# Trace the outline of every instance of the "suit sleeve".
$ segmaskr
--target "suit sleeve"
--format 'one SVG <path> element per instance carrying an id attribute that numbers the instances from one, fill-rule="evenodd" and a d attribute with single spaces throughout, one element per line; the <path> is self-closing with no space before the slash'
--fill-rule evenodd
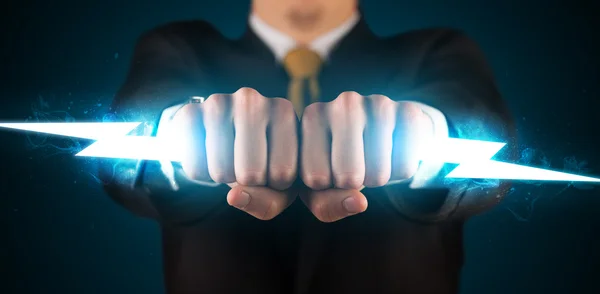
<path id="1" fill-rule="evenodd" d="M 176 106 L 191 96 L 206 95 L 198 92 L 202 82 L 206 81 L 199 59 L 183 39 L 172 33 L 166 27 L 147 33 L 141 37 L 135 47 L 129 72 L 124 83 L 115 97 L 110 112 L 112 119 L 120 121 L 139 121 L 144 123 L 134 131 L 135 135 L 154 136 L 158 129 L 158 122 L 163 120 Z M 187 180 L 179 168 L 168 163 L 133 160 L 120 160 L 104 159 L 100 164 L 99 176 L 107 193 L 111 198 L 136 215 L 155 219 L 166 224 L 184 224 L 197 221 L 208 214 L 217 203 L 205 199 L 215 199 L 219 197 L 198 197 L 200 195 L 219 192 L 214 189 L 204 188 Z M 172 173 L 170 178 L 165 171 Z"/>
<path id="2" fill-rule="evenodd" d="M 450 30 L 439 31 L 433 38 L 428 39 L 415 61 L 417 70 L 409 83 L 405 77 L 392 82 L 397 83 L 411 84 L 397 95 L 403 100 L 415 100 L 439 110 L 445 116 L 451 137 L 496 141 L 508 143 L 504 154 L 506 159 L 513 159 L 515 155 L 515 126 L 507 107 L 496 86 L 491 72 L 479 47 L 462 33 Z M 435 180 L 439 189 L 421 189 L 397 188 L 403 190 L 402 196 L 391 199 L 395 206 L 408 217 L 423 221 L 436 221 L 454 219 L 463 219 L 482 212 L 494 206 L 504 197 L 510 187 L 507 182 L 463 180 L 451 182 L 442 178 L 454 167 L 446 165 Z"/>

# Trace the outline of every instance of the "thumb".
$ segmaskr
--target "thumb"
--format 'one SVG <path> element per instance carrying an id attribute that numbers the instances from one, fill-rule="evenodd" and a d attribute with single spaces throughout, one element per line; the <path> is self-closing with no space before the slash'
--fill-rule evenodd
<path id="1" fill-rule="evenodd" d="M 349 216 L 363 212 L 367 209 L 368 203 L 367 199 L 359 190 L 353 189 L 340 189 L 334 188 L 330 189 L 317 191 L 311 190 L 304 191 L 301 195 L 301 199 L 317 219 L 323 222 L 334 222 Z"/>
<path id="2" fill-rule="evenodd" d="M 280 191 L 265 187 L 236 185 L 228 192 L 227 199 L 228 204 L 241 210 L 261 220 L 270 220 L 277 216 L 293 203 L 297 195 L 296 189 L 289 189 L 285 191 Z"/>

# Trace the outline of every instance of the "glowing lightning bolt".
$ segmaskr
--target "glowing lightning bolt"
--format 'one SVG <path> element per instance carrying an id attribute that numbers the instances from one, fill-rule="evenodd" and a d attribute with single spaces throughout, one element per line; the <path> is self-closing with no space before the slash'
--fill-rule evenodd
<path id="1" fill-rule="evenodd" d="M 496 179 L 517 180 L 556 181 L 585 182 L 600 182 L 600 179 L 550 170 L 532 167 L 497 161 L 492 159 L 506 144 L 504 143 L 463 139 L 449 138 L 436 144 L 430 149 L 425 151 L 423 156 L 419 159 L 458 164 L 460 164 L 448 174 L 446 178 Z"/>
<path id="2" fill-rule="evenodd" d="M 4 128 L 95 140 L 96 142 L 80 152 L 75 156 L 147 160 L 164 160 L 176 162 L 181 161 L 172 147 L 172 140 L 164 140 L 154 137 L 126 136 L 142 123 L 136 122 L 129 123 L 0 123 L 0 128 Z M 495 142 L 450 138 L 431 145 L 429 149 L 424 150 L 418 159 L 457 164 L 459 165 L 445 177 L 450 178 L 503 179 L 514 180 L 560 181 L 581 182 L 600 182 L 600 179 L 555 171 L 497 161 L 491 159 L 507 144 Z"/>
<path id="3" fill-rule="evenodd" d="M 4 128 L 42 133 L 63 136 L 80 138 L 94 140 L 98 140 L 111 137 L 121 137 L 128 134 L 140 124 L 139 122 L 127 122 L 101 123 L 86 122 L 82 123 L 0 123 L 0 128 Z"/>
<path id="4" fill-rule="evenodd" d="M 0 128 L 34 132 L 62 136 L 94 140 L 95 142 L 83 150 L 76 154 L 76 156 L 143 160 L 164 160 L 176 162 L 180 161 L 176 152 L 172 152 L 171 144 L 168 144 L 169 140 L 163 140 L 155 137 L 139 136 L 128 136 L 131 132 L 139 126 L 142 122 L 111 122 L 95 123 L 92 122 L 88 123 L 0 123 Z"/>

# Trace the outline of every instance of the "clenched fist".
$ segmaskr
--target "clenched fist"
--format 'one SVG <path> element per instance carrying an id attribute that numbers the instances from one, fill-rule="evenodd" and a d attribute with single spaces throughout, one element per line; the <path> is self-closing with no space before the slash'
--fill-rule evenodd
<path id="1" fill-rule="evenodd" d="M 181 163 L 184 172 L 190 179 L 202 182 L 226 183 L 232 188 L 227 196 L 228 203 L 260 219 L 267 220 L 276 216 L 291 204 L 297 194 L 291 188 L 297 176 L 298 142 L 298 120 L 292 105 L 289 101 L 281 98 L 267 98 L 251 88 L 242 88 L 232 94 L 212 94 L 203 104 L 187 104 L 174 115 L 172 123 L 178 130 L 179 151 L 183 159 Z"/>
<path id="2" fill-rule="evenodd" d="M 433 138 L 433 123 L 429 116 L 422 111 L 418 104 L 411 102 L 396 102 L 385 96 L 375 95 L 364 97 L 354 92 L 344 92 L 330 103 L 315 103 L 308 106 L 304 111 L 301 124 L 302 129 L 301 156 L 301 178 L 310 189 L 300 194 L 301 198 L 316 217 L 321 221 L 330 222 L 364 211 L 367 207 L 367 200 L 360 190 L 365 187 L 380 187 L 392 182 L 408 179 L 416 173 L 420 163 L 416 152 Z"/>

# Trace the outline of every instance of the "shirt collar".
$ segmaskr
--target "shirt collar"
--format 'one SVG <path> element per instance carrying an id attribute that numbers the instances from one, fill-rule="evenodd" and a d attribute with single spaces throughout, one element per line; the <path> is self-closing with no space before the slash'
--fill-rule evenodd
<path id="1" fill-rule="evenodd" d="M 273 53 L 278 61 L 283 60 L 288 52 L 296 47 L 297 43 L 294 39 L 273 27 L 265 22 L 252 12 L 249 19 L 250 29 L 260 38 Z M 338 27 L 319 37 L 309 44 L 309 47 L 320 55 L 322 59 L 327 59 L 328 55 L 338 42 L 350 32 L 358 22 L 360 18 L 360 14 L 356 11 L 350 18 Z"/>

